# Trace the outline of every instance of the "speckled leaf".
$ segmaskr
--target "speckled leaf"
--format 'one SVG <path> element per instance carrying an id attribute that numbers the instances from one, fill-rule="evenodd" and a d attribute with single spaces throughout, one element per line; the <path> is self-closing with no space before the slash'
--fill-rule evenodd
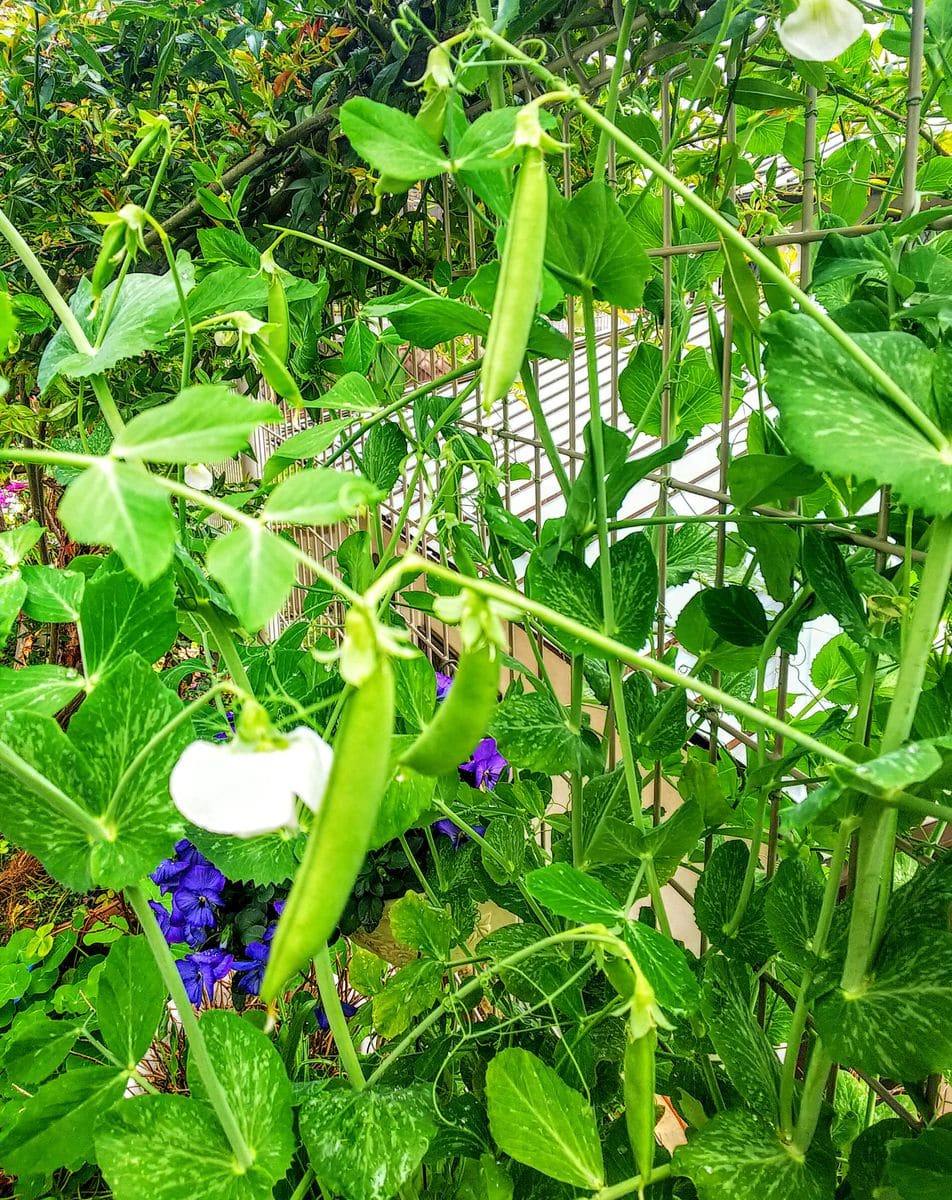
<path id="1" fill-rule="evenodd" d="M 0 668 L 0 708 L 12 708 L 31 711 L 46 716 L 53 716 L 78 695 L 83 686 L 83 677 L 75 670 L 50 664 L 38 664 L 18 669 L 4 667 Z"/>
<path id="2" fill-rule="evenodd" d="M 192 739 L 189 723 L 180 724 L 138 761 L 153 737 L 183 709 L 178 697 L 162 683 L 157 673 L 139 655 L 131 654 L 122 659 L 94 689 L 70 722 L 69 737 L 94 777 L 102 815 L 117 832 L 112 840 L 100 842 L 93 850 L 93 874 L 97 882 L 117 890 L 142 878 L 167 854 L 183 829 L 182 821 L 169 796 L 168 779 L 175 762 Z"/>
<path id="3" fill-rule="evenodd" d="M 788 447 L 812 467 L 840 476 L 846 465 L 855 479 L 891 485 L 905 503 L 934 516 L 952 513 L 952 469 L 947 452 L 939 450 L 875 386 L 864 371 L 808 315 L 777 312 L 764 323 L 763 330 L 767 340 L 767 393 L 781 412 L 781 432 Z M 933 355 L 921 340 L 903 332 L 856 334 L 855 339 L 920 406 L 929 406 Z"/>
<path id="4" fill-rule="evenodd" d="M 948 1020 L 952 1007 L 952 934 L 924 929 L 918 937 L 912 932 L 901 944 L 885 946 L 863 988 L 850 997 L 838 988 L 818 1003 L 814 1012 L 817 1028 L 831 1057 L 842 1064 L 897 1079 L 912 1080 L 952 1068 L 952 1023 Z"/>
<path id="5" fill-rule="evenodd" d="M 625 918 L 621 908 L 612 895 L 599 881 L 566 863 L 559 862 L 531 872 L 525 878 L 526 888 L 545 908 L 559 916 L 582 923 L 599 923 L 615 927 Z"/>
<path id="6" fill-rule="evenodd" d="M 716 848 L 699 879 L 695 894 L 695 913 L 698 926 L 713 944 L 730 957 L 739 957 L 753 965 L 759 965 L 771 955 L 772 947 L 764 916 L 765 888 L 755 886 L 737 934 L 729 937 L 725 931 L 733 916 L 741 890 L 748 857 L 748 848 L 744 842 L 731 840 Z"/>
<path id="7" fill-rule="evenodd" d="M 397 1088 L 375 1087 L 359 1092 L 343 1087 L 329 1088 L 307 1096 L 300 1110 L 300 1128 L 310 1161 L 318 1178 L 335 1193 L 352 1200 L 391 1200 L 417 1169 L 436 1130 L 429 1088 L 423 1084 Z"/>
<path id="8" fill-rule="evenodd" d="M 99 983 L 96 1006 L 102 1039 L 122 1064 L 133 1069 L 147 1051 L 166 1007 L 167 994 L 150 949 L 144 937 L 121 937 L 110 949 Z"/>
<path id="9" fill-rule="evenodd" d="M 582 750 L 581 738 L 569 726 L 563 709 L 548 697 L 538 692 L 506 699 L 498 708 L 490 727 L 490 734 L 495 737 L 500 752 L 515 766 L 548 774 L 557 774 L 577 768 Z"/>
<path id="10" fill-rule="evenodd" d="M 721 957 L 709 959 L 705 972 L 702 1003 L 708 1030 L 716 1050 L 735 1088 L 756 1111 L 766 1117 L 776 1118 L 780 1072 L 779 1061 L 763 1030 L 755 1020 L 751 1004 L 751 981 L 749 973 L 744 966 Z"/>
<path id="11" fill-rule="evenodd" d="M 231 881 L 263 885 L 283 883 L 293 877 L 303 852 L 306 839 L 302 833 L 293 833 L 284 829 L 260 836 L 246 838 L 215 834 L 190 826 L 187 833 L 189 840 Z"/>
<path id="12" fill-rule="evenodd" d="M 834 1159 L 819 1137 L 805 1160 L 783 1143 L 775 1130 L 758 1116 L 747 1111 L 731 1110 L 717 1115 L 692 1136 L 686 1146 L 679 1147 L 674 1156 L 674 1173 L 688 1176 L 694 1182 L 701 1200 L 832 1200 L 835 1186 Z"/>
<path id="13" fill-rule="evenodd" d="M 659 1005 L 669 1014 L 682 1015 L 696 1012 L 699 1006 L 700 988 L 697 980 L 690 968 L 685 952 L 670 938 L 640 921 L 630 920 L 624 924 L 622 934 L 638 964 L 654 991 Z"/>
<path id="14" fill-rule="evenodd" d="M 239 526 L 213 542 L 207 554 L 207 569 L 222 585 L 242 624 L 249 631 L 257 631 L 278 612 L 285 602 L 294 584 L 297 571 L 297 561 L 293 548 L 262 525 Z"/>
<path id="15" fill-rule="evenodd" d="M 511 1047 L 492 1058 L 487 1071 L 486 1089 L 490 1128 L 497 1145 L 515 1160 L 560 1181 L 591 1190 L 599 1189 L 604 1183 L 604 1164 L 594 1111 L 581 1094 L 564 1083 L 558 1073 L 529 1051 Z"/>
<path id="16" fill-rule="evenodd" d="M 823 887 L 818 878 L 799 859 L 787 859 L 781 863 L 768 889 L 765 904 L 765 917 L 774 943 L 787 961 L 802 966 L 813 966 L 817 960 L 810 947 L 822 906 Z"/>
<path id="17" fill-rule="evenodd" d="M 543 552 L 537 552 L 531 557 L 526 573 L 526 589 L 531 597 L 560 613 L 595 629 L 601 628 L 602 616 L 596 575 L 591 567 L 572 554 L 562 553 L 550 564 Z M 571 654 L 587 654 L 591 656 L 596 652 L 585 642 L 553 626 L 548 626 L 557 642 Z"/>
<path id="18" fill-rule="evenodd" d="M 87 675 L 94 682 L 127 653 L 133 651 L 152 663 L 163 656 L 175 640 L 178 628 L 175 606 L 175 585 L 171 574 L 164 575 L 147 586 L 122 569 L 118 558 L 114 556 L 105 561 L 85 587 L 80 607 L 84 664 Z"/>
<path id="19" fill-rule="evenodd" d="M 947 1200 L 952 1179 L 952 1130 L 945 1128 L 929 1128 L 917 1138 L 896 1140 L 888 1146 L 888 1180 L 904 1200 Z"/>

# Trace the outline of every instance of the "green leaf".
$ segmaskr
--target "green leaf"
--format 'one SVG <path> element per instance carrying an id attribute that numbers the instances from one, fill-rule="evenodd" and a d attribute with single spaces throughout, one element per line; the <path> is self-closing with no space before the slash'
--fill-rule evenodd
<path id="1" fill-rule="evenodd" d="M 687 697 L 684 689 L 676 688 L 657 693 L 644 672 L 633 672 L 625 678 L 623 685 L 627 717 L 635 754 L 641 759 L 662 759 L 680 750 L 687 737 Z"/>
<path id="2" fill-rule="evenodd" d="M 222 585 L 244 628 L 250 632 L 258 631 L 283 607 L 295 583 L 297 572 L 297 558 L 291 546 L 263 525 L 247 526 L 241 525 L 212 543 L 206 557 L 207 569 Z"/>
<path id="3" fill-rule="evenodd" d="M 522 820 L 514 816 L 495 816 L 489 821 L 480 844 L 480 850 L 483 867 L 489 877 L 500 887 L 522 877 L 527 849 L 527 832 Z"/>
<path id="4" fill-rule="evenodd" d="M 583 560 L 563 551 L 550 563 L 545 552 L 541 550 L 531 556 L 526 572 L 526 587 L 529 597 L 595 630 L 602 629 L 603 620 L 596 574 Z M 558 643 L 569 653 L 575 655 L 592 654 L 588 643 L 558 628 L 547 626 Z"/>
<path id="5" fill-rule="evenodd" d="M 773 941 L 787 961 L 806 968 L 815 968 L 817 961 L 812 945 L 822 904 L 823 886 L 816 874 L 798 859 L 793 858 L 782 861 L 767 891 L 765 903 L 765 918 Z"/>
<path id="6" fill-rule="evenodd" d="M 758 333 L 760 325 L 760 292 L 751 268 L 745 257 L 734 245 L 721 238 L 721 247 L 724 257 L 725 267 L 722 279 L 725 301 L 736 323 L 754 334 Z"/>
<path id="7" fill-rule="evenodd" d="M 80 617 L 85 671 L 93 684 L 132 650 L 149 662 L 154 662 L 165 654 L 177 636 L 178 621 L 175 609 L 175 585 L 171 573 L 158 578 L 147 586 L 122 569 L 117 558 L 109 558 L 86 583 L 80 607 Z"/>
<path id="8" fill-rule="evenodd" d="M 434 141 L 409 114 L 362 97 L 347 100 L 340 110 L 340 128 L 359 154 L 380 174 L 412 181 L 429 178 L 451 170 L 452 165 Z"/>
<path id="9" fill-rule="evenodd" d="M 592 288 L 599 298 L 613 305 L 628 309 L 640 308 L 644 286 L 651 272 L 649 260 L 610 189 L 604 183 L 593 181 L 580 188 L 570 200 L 566 200 L 551 187 L 550 192 L 545 263 L 572 294 L 579 295 Z"/>
<path id="10" fill-rule="evenodd" d="M 186 388 L 172 401 L 136 416 L 117 437 L 112 448 L 114 454 L 122 457 L 162 463 L 187 464 L 216 461 L 230 457 L 246 446 L 253 431 L 261 424 L 278 422 L 282 412 L 275 406 L 238 395 L 222 384 L 206 384 Z"/>
<path id="11" fill-rule="evenodd" d="M 897 1079 L 914 1080 L 952 1068 L 952 1026 L 947 1018 L 952 1004 L 952 933 L 923 929 L 918 936 L 912 932 L 898 945 L 884 945 L 865 983 L 851 995 L 838 988 L 819 1001 L 814 1011 L 817 1029 L 829 1054 L 841 1064 Z"/>
<path id="12" fill-rule="evenodd" d="M 703 1007 L 708 1033 L 734 1087 L 756 1112 L 773 1120 L 777 1119 L 780 1072 L 779 1059 L 754 1015 L 751 1002 L 752 978 L 744 966 L 721 957 L 709 959 L 705 970 L 703 990 Z"/>
<path id="13" fill-rule="evenodd" d="M 97 1123 L 122 1097 L 127 1081 L 126 1073 L 104 1066 L 87 1066 L 73 1069 L 47 1082 L 25 1101 L 14 1117 L 8 1106 L 5 1112 L 8 1124 L 0 1140 L 0 1161 L 6 1171 L 27 1176 L 47 1174 L 61 1167 L 75 1170 L 85 1162 L 93 1160 L 93 1135 Z"/>
<path id="14" fill-rule="evenodd" d="M 767 391 L 781 413 L 781 434 L 792 451 L 816 469 L 840 475 L 847 463 L 852 477 L 894 487 L 906 504 L 920 508 L 932 516 L 952 513 L 952 475 L 945 451 L 937 449 L 871 382 L 868 377 L 826 332 L 804 314 L 772 314 L 763 327 L 768 346 L 767 365 Z M 855 334 L 854 340 L 923 407 L 930 404 L 933 354 L 919 339 L 904 333 Z"/>
<path id="15" fill-rule="evenodd" d="M 434 668 L 422 654 L 411 658 L 393 659 L 397 710 L 411 732 L 420 731 L 433 717 L 436 704 L 437 684 Z"/>
<path id="16" fill-rule="evenodd" d="M 405 769 L 400 769 L 391 782 L 384 796 L 377 814 L 374 833 L 370 843 L 370 849 L 379 849 L 395 838 L 418 826 L 420 819 L 430 808 L 436 784 L 436 778 L 432 776 L 422 776 Z M 404 748 L 413 738 L 405 738 Z"/>
<path id="17" fill-rule="evenodd" d="M 388 496 L 401 475 L 403 462 L 407 454 L 408 446 L 407 440 L 400 427 L 394 422 L 386 421 L 375 424 L 365 438 L 362 455 L 363 470 L 368 480 L 384 494 Z"/>
<path id="18" fill-rule="evenodd" d="M 19 565 L 30 551 L 40 540 L 43 534 L 43 528 L 33 519 L 21 525 L 13 528 L 0 531 L 0 558 L 8 567 L 15 567 Z"/>
<path id="19" fill-rule="evenodd" d="M 836 619 L 845 633 L 858 645 L 865 646 L 869 640 L 865 609 L 857 587 L 850 576 L 840 550 L 831 538 L 809 527 L 803 534 L 803 561 L 806 577 L 822 604 Z"/>
<path id="20" fill-rule="evenodd" d="M 683 950 L 669 937 L 639 920 L 627 920 L 622 927 L 622 935 L 632 952 L 640 968 L 654 991 L 658 1004 L 671 1015 L 688 1015 L 697 1011 L 700 998 L 700 987 Z"/>
<path id="21" fill-rule="evenodd" d="M 18 669 L 0 667 L 0 708 L 14 708 L 52 717 L 74 699 L 84 687 L 83 677 L 75 670 L 54 665 L 39 664 Z"/>
<path id="22" fill-rule="evenodd" d="M 738 509 L 766 505 L 779 506 L 787 503 L 793 498 L 808 494 L 821 486 L 822 478 L 800 461 L 790 456 L 769 454 L 746 454 L 733 459 L 728 468 L 728 481 L 731 498 Z"/>
<path id="23" fill-rule="evenodd" d="M 304 407 L 356 412 L 374 412 L 380 407 L 371 385 L 365 376 L 353 371 L 344 374 L 336 380 L 332 387 L 317 400 L 305 400 Z"/>
<path id="24" fill-rule="evenodd" d="M 444 969 L 441 963 L 430 959 L 419 959 L 403 967 L 390 978 L 383 989 L 373 997 L 373 1018 L 374 1026 L 381 1036 L 389 1038 L 398 1036 L 406 1031 L 415 1018 L 433 1007 L 441 994 Z"/>
<path id="25" fill-rule="evenodd" d="M 491 1133 L 499 1148 L 516 1160 L 550 1177 L 580 1188 L 595 1190 L 603 1186 L 605 1177 L 601 1146 L 594 1111 L 581 1095 L 563 1082 L 559 1074 L 527 1050 L 513 1048 L 502 1051 L 491 1060 L 486 1074 L 486 1093 Z"/>
<path id="26" fill-rule="evenodd" d="M 60 503 L 59 516 L 72 538 L 81 543 L 108 545 L 117 551 L 128 569 L 144 584 L 152 583 L 166 570 L 171 562 L 176 534 L 175 522 L 167 494 L 154 483 L 148 471 L 139 464 L 130 464 L 100 458 L 96 463 L 81 473 L 68 487 Z"/>
<path id="27" fill-rule="evenodd" d="M 670 378 L 672 436 L 694 436 L 706 426 L 719 420 L 722 407 L 721 378 L 703 349 L 694 347 L 672 367 Z M 660 347 L 640 341 L 619 377 L 619 396 L 626 415 L 644 433 L 658 437 L 661 433 L 660 385 L 662 378 L 662 357 Z"/>
<path id="28" fill-rule="evenodd" d="M 583 924 L 600 923 L 610 927 L 617 925 L 626 918 L 614 896 L 598 880 L 567 864 L 559 862 L 528 873 L 525 878 L 525 887 L 541 904 L 555 914 Z"/>
<path id="29" fill-rule="evenodd" d="M 733 645 L 746 647 L 762 645 L 767 635 L 768 629 L 766 614 L 756 594 L 751 589 L 737 585 L 730 585 L 725 587 L 706 589 L 701 595 L 701 603 L 706 617 L 715 634 Z"/>
<path id="30" fill-rule="evenodd" d="M 317 1176 L 328 1189 L 351 1200 L 391 1200 L 415 1174 L 436 1130 L 429 1085 L 412 1084 L 407 1087 L 373 1087 L 359 1092 L 345 1087 L 327 1087 L 306 1097 L 300 1111 L 301 1132 L 311 1165 Z"/>
<path id="31" fill-rule="evenodd" d="M 612 583 L 615 603 L 615 637 L 635 650 L 640 649 L 648 639 L 657 607 L 658 571 L 649 539 L 646 534 L 634 534 L 615 543 L 609 550 Z"/>
<path id="32" fill-rule="evenodd" d="M 9 633 L 19 613 L 27 595 L 27 584 L 21 579 L 18 570 L 0 577 L 0 639 L 5 640 Z"/>
<path id="33" fill-rule="evenodd" d="M 179 298 L 170 272 L 160 276 L 132 272 L 122 280 L 120 295 L 113 307 L 112 299 L 120 281 L 114 281 L 104 290 L 95 319 L 92 315 L 92 295 L 90 282 L 84 276 L 70 300 L 70 308 L 93 345 L 97 340 L 99 326 L 105 313 L 111 312 L 110 323 L 101 344 L 92 356 L 79 352 L 62 326 L 48 344 L 42 356 L 37 373 L 37 383 L 42 393 L 56 375 L 63 374 L 70 378 L 82 378 L 107 372 L 121 360 L 141 355 L 158 347 L 165 338 L 172 324 L 180 315 Z M 186 293 L 194 286 L 194 273 L 188 255 L 181 251 L 176 260 L 183 288 Z"/>
<path id="34" fill-rule="evenodd" d="M 6 1031 L 0 1051 L 0 1060 L 9 1079 L 23 1088 L 31 1089 L 56 1071 L 73 1048 L 82 1030 L 82 1024 L 77 1021 L 54 1018 L 37 1006 L 32 1006 L 20 1012 L 10 1029 Z"/>
<path id="35" fill-rule="evenodd" d="M 262 481 L 266 486 L 298 460 L 320 456 L 335 442 L 340 432 L 352 424 L 352 418 L 341 418 L 334 420 L 323 421 L 292 435 L 283 442 L 268 459 L 263 470 Z"/>
<path id="36" fill-rule="evenodd" d="M 27 595 L 23 603 L 24 612 L 33 620 L 52 623 L 77 621 L 86 579 L 81 573 L 48 565 L 28 565 L 21 568 L 21 577 L 27 585 Z"/>
<path id="37" fill-rule="evenodd" d="M 96 1005 L 102 1039 L 118 1060 L 130 1070 L 135 1068 L 151 1044 L 160 1020 L 166 1010 L 166 990 L 145 937 L 127 937 L 119 938 L 109 951 L 99 983 Z"/>
<path id="38" fill-rule="evenodd" d="M 181 724 L 148 749 L 154 737 L 182 711 L 182 703 L 142 658 L 132 653 L 115 666 L 95 688 L 70 721 L 68 735 L 95 782 L 100 814 L 112 837 L 99 843 L 92 849 L 93 875 L 95 881 L 118 890 L 140 880 L 167 854 L 182 830 L 182 821 L 169 796 L 168 781 L 173 766 L 193 737 L 188 724 Z"/>
<path id="39" fill-rule="evenodd" d="M 755 886 L 737 934 L 730 937 L 725 933 L 737 907 L 749 855 L 747 845 L 732 839 L 723 843 L 714 850 L 698 882 L 695 894 L 695 915 L 698 926 L 714 946 L 730 957 L 736 956 L 753 965 L 760 965 L 770 956 L 772 949 L 764 915 L 765 891 L 764 886 Z"/>
<path id="40" fill-rule="evenodd" d="M 952 1170 L 952 1130 L 945 1128 L 927 1129 L 916 1138 L 891 1141 L 888 1147 L 888 1180 L 904 1200 L 947 1200 Z"/>
<path id="41" fill-rule="evenodd" d="M 293 878 L 303 853 L 307 836 L 284 829 L 267 834 L 248 838 L 213 834 L 190 825 L 187 834 L 189 839 L 231 882 L 243 882 L 258 886 L 283 883 Z"/>
<path id="42" fill-rule="evenodd" d="M 569 727 L 563 708 L 541 692 L 507 698 L 499 707 L 490 725 L 490 735 L 496 739 L 499 750 L 514 766 L 549 774 L 560 774 L 577 768 L 582 750 L 581 738 Z"/>
<path id="43" fill-rule="evenodd" d="M 784 1142 L 771 1126 L 755 1113 L 738 1110 L 728 1110 L 717 1115 L 691 1136 L 687 1145 L 678 1147 L 674 1157 L 674 1172 L 689 1177 L 697 1187 L 700 1200 L 830 1200 L 834 1193 L 835 1159 L 818 1137 L 805 1157 L 792 1146 Z"/>
<path id="44" fill-rule="evenodd" d="M 440 961 L 445 961 L 448 955 L 451 939 L 452 927 L 450 915 L 445 908 L 436 908 L 420 893 L 408 891 L 403 897 L 395 901 L 390 909 L 389 916 L 392 933 L 398 943 L 408 948 L 422 952 Z"/>
<path id="45" fill-rule="evenodd" d="M 740 107 L 761 111 L 799 107 L 806 104 L 806 96 L 762 77 L 753 75 L 745 75 L 738 80 L 732 93 L 734 102 Z"/>
<path id="46" fill-rule="evenodd" d="M 861 1131 L 850 1147 L 848 1172 L 845 1181 L 848 1186 L 851 1200 L 896 1200 L 896 1193 L 886 1186 L 887 1155 L 890 1145 L 896 1144 L 898 1140 L 914 1137 L 913 1132 L 907 1123 L 898 1117 L 881 1120 Z"/>
<path id="47" fill-rule="evenodd" d="M 315 468 L 294 474 L 276 487 L 261 514 L 262 521 L 295 524 L 320 525 L 333 524 L 347 519 L 385 498 L 384 494 L 368 480 L 354 473 L 346 473 L 330 468 Z"/>

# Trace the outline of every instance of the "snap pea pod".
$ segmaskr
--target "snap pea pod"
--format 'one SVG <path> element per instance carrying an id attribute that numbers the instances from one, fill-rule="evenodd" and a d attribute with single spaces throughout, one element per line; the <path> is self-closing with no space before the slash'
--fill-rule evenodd
<path id="1" fill-rule="evenodd" d="M 400 763 L 423 775 L 442 775 L 452 772 L 469 757 L 486 730 L 497 702 L 499 677 L 499 661 L 494 647 L 487 644 L 463 654 L 449 692 L 433 718 L 401 757 Z"/>
<path id="2" fill-rule="evenodd" d="M 272 328 L 268 331 L 267 340 L 277 360 L 283 365 L 287 364 L 290 346 L 290 319 L 286 291 L 278 269 L 276 267 L 268 274 L 268 323 Z"/>
<path id="3" fill-rule="evenodd" d="M 548 208 L 548 179 L 542 147 L 527 146 L 516 181 L 481 373 L 483 406 L 490 405 L 508 393 L 522 368 L 541 290 Z"/>
<path id="4" fill-rule="evenodd" d="M 347 700 L 334 750 L 334 760 L 327 790 L 314 819 L 304 855 L 276 930 L 261 990 L 263 1000 L 272 1003 L 289 979 L 308 964 L 334 931 L 366 855 L 375 824 L 379 806 L 390 777 L 391 736 L 394 725 L 394 685 L 390 663 L 384 658 L 374 673 Z"/>
<path id="5" fill-rule="evenodd" d="M 99 252 L 91 276 L 91 292 L 94 300 L 98 301 L 106 287 L 111 281 L 121 258 L 125 242 L 126 224 L 121 219 L 113 221 L 104 231 Z"/>
<path id="6" fill-rule="evenodd" d="M 624 1058 L 624 1096 L 626 1128 L 639 1173 L 643 1180 L 650 1175 L 654 1165 L 656 1108 L 655 1104 L 657 1031 L 653 1027 L 640 1036 L 632 1036 L 627 1043 Z M 638 1191 L 643 1196 L 643 1185 Z"/>

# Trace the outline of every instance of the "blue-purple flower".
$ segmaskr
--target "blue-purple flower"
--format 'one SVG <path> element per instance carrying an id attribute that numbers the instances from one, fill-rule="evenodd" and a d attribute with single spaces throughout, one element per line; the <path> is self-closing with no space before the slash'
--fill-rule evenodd
<path id="1" fill-rule="evenodd" d="M 173 894 L 172 917 L 174 921 L 198 928 L 212 928 L 215 924 L 215 908 L 223 903 L 223 892 L 227 882 L 223 874 L 210 864 L 198 864 L 190 867 L 180 878 Z"/>
<path id="2" fill-rule="evenodd" d="M 508 769 L 509 763 L 498 750 L 495 738 L 487 737 L 481 740 L 476 747 L 470 760 L 459 767 L 460 777 L 472 787 L 492 791 Z"/>
<path id="3" fill-rule="evenodd" d="M 261 941 L 253 941 L 246 946 L 247 960 L 235 960 L 232 965 L 235 972 L 240 976 L 237 983 L 238 989 L 250 995 L 257 995 L 260 991 L 267 962 L 270 951 L 270 945 Z"/>
<path id="4" fill-rule="evenodd" d="M 450 818 L 443 818 L 432 823 L 431 827 L 434 831 L 450 838 L 455 849 L 463 842 L 469 839 L 469 835 Z M 475 823 L 472 827 L 474 832 L 481 836 L 485 833 L 485 826 Z"/>
<path id="5" fill-rule="evenodd" d="M 438 702 L 442 702 L 446 697 L 452 685 L 453 681 L 452 677 L 437 670 L 436 675 L 436 698 Z"/>
<path id="6" fill-rule="evenodd" d="M 330 1028 L 329 1021 L 323 1006 L 319 1006 L 315 1012 L 315 1018 L 318 1026 L 321 1030 L 326 1031 Z M 348 1020 L 358 1012 L 357 1007 L 345 1001 L 341 1001 L 342 1010 L 344 1015 Z"/>
<path id="7" fill-rule="evenodd" d="M 225 978 L 231 970 L 234 960 L 231 954 L 221 949 L 208 949 L 187 955 L 176 963 L 177 968 L 185 986 L 186 992 L 191 1003 L 196 1006 L 201 1005 L 205 993 L 211 996 L 215 983 Z"/>

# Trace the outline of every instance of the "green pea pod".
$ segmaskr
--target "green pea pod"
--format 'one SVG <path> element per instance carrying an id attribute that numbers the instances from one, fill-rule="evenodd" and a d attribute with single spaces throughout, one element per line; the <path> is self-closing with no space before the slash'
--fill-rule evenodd
<path id="1" fill-rule="evenodd" d="M 443 775 L 455 771 L 459 764 L 467 760 L 488 726 L 498 699 L 499 663 L 494 647 L 486 645 L 463 654 L 448 695 L 434 717 L 401 757 L 402 764 L 423 775 Z"/>
<path id="2" fill-rule="evenodd" d="M 548 205 L 548 180 L 543 149 L 531 146 L 526 148 L 516 182 L 489 331 L 486 341 L 481 376 L 483 406 L 488 406 L 506 395 L 520 372 L 525 357 L 542 284 Z"/>
<path id="3" fill-rule="evenodd" d="M 126 226 L 124 221 L 116 220 L 106 228 L 103 234 L 101 245 L 91 276 L 91 288 L 93 299 L 97 302 L 112 279 L 118 264 L 116 259 L 125 243 Z"/>
<path id="4" fill-rule="evenodd" d="M 652 1028 L 642 1036 L 629 1038 L 624 1055 L 624 1086 L 625 1116 L 628 1135 L 640 1176 L 644 1179 L 653 1169 L 655 1150 L 655 1079 L 656 1065 L 655 1054 L 657 1039 L 656 1029 Z"/>
<path id="5" fill-rule="evenodd" d="M 278 357 L 269 342 L 259 334 L 251 334 L 251 349 L 256 364 L 265 380 L 278 396 L 289 401 L 292 405 L 299 406 L 303 404 L 303 399 L 297 384 L 287 367 Z"/>
<path id="6" fill-rule="evenodd" d="M 131 172 L 153 148 L 164 132 L 163 124 L 156 124 L 149 127 L 131 154 L 125 173 Z"/>
<path id="7" fill-rule="evenodd" d="M 282 365 L 287 365 L 290 345 L 289 339 L 290 329 L 290 320 L 286 292 L 278 270 L 274 269 L 269 273 L 268 292 L 268 323 L 274 327 L 267 333 L 267 341 L 275 356 Z"/>
<path id="8" fill-rule="evenodd" d="M 364 861 L 377 818 L 379 806 L 390 778 L 391 735 L 394 727 L 394 685 L 390 663 L 383 659 L 374 673 L 348 699 L 340 725 L 328 787 L 313 822 L 305 853 L 275 932 L 261 992 L 266 1002 L 272 1003 L 289 979 L 311 961 L 333 933 Z"/>

